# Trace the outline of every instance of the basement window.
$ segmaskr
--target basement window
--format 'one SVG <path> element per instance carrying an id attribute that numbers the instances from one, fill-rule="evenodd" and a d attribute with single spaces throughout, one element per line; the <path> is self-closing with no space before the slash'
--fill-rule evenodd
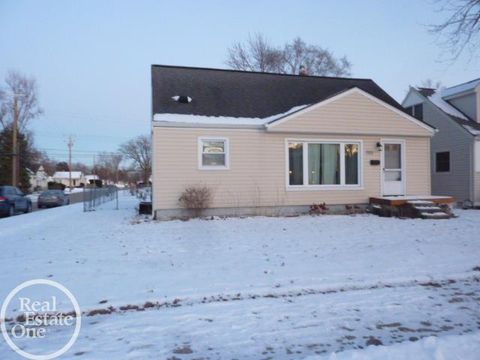
<path id="1" fill-rule="evenodd" d="M 435 155 L 435 168 L 437 173 L 448 172 L 450 172 L 450 152 L 446 151 L 448 152 L 437 152 Z"/>

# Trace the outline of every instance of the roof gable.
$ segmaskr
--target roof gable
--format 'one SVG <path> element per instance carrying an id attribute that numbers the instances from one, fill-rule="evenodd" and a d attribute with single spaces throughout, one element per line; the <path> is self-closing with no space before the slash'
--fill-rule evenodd
<path id="1" fill-rule="evenodd" d="M 444 98 L 448 98 L 452 97 L 461 96 L 466 93 L 474 91 L 476 87 L 480 86 L 480 78 L 478 78 L 464 83 L 447 88 L 442 91 L 442 95 Z"/>
<path id="2" fill-rule="evenodd" d="M 375 134 L 398 135 L 425 136 L 433 135 L 435 129 L 430 126 L 364 91 L 358 88 L 352 88 L 318 103 L 300 110 L 281 119 L 272 122 L 267 125 L 268 131 L 305 132 L 355 134 Z"/>
<path id="3" fill-rule="evenodd" d="M 420 91 L 415 88 L 411 87 L 410 90 L 402 104 L 405 106 L 408 106 L 408 99 L 413 95 L 415 95 L 423 98 L 423 101 L 427 101 L 432 104 L 435 109 L 446 117 L 460 126 L 466 131 L 472 135 L 476 136 L 480 135 L 480 124 L 473 120 L 469 118 L 459 110 L 451 104 L 445 100 L 444 101 L 443 91 L 439 90 L 428 96 L 423 95 Z"/>
<path id="4" fill-rule="evenodd" d="M 152 114 L 179 114 L 218 117 L 241 118 L 264 118 L 283 113 L 298 106 L 317 103 L 344 91 L 356 87 L 400 110 L 405 111 L 400 105 L 373 81 L 369 79 L 361 79 L 277 74 L 214 69 L 152 65 Z M 191 98 L 191 102 L 184 103 L 174 100 L 175 96 Z"/>

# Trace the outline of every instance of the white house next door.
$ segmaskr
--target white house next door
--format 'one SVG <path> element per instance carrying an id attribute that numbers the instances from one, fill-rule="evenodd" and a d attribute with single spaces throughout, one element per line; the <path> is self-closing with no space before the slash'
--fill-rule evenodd
<path id="1" fill-rule="evenodd" d="M 383 152 L 383 167 L 382 171 L 383 193 L 384 196 L 395 195 L 405 195 L 405 164 L 404 151 L 405 144 L 403 141 L 395 140 L 385 140 L 382 142 Z"/>

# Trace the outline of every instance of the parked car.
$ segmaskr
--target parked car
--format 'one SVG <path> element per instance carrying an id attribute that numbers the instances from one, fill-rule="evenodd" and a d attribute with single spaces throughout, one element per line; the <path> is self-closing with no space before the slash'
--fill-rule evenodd
<path id="1" fill-rule="evenodd" d="M 38 198 L 38 208 L 58 206 L 66 205 L 70 204 L 70 200 L 68 196 L 61 190 L 48 190 L 41 193 Z"/>
<path id="2" fill-rule="evenodd" d="M 12 216 L 18 212 L 22 212 L 26 213 L 31 212 L 32 208 L 32 202 L 21 190 L 16 187 L 12 186 L 0 186 L 0 216 Z"/>

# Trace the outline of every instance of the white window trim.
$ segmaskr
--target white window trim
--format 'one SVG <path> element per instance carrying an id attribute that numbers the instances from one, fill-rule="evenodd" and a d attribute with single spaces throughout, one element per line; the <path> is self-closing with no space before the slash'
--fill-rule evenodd
<path id="1" fill-rule="evenodd" d="M 308 191 L 331 190 L 363 190 L 363 163 L 364 159 L 363 148 L 363 140 L 355 139 L 304 139 L 306 138 L 299 139 L 289 138 L 285 140 L 285 171 L 286 191 Z M 345 180 L 344 150 L 344 146 L 340 146 L 340 157 L 341 161 L 340 170 L 340 180 L 341 184 L 335 185 L 312 185 L 308 184 L 308 143 L 316 144 L 320 143 L 325 144 L 338 144 L 342 145 L 349 144 L 359 144 L 359 159 L 358 170 L 359 184 L 343 184 Z M 289 185 L 289 150 L 288 145 L 293 142 L 303 144 L 303 185 Z"/>
<path id="2" fill-rule="evenodd" d="M 197 145 L 198 161 L 198 170 L 229 170 L 230 162 L 229 138 L 216 136 L 210 136 L 206 137 L 198 137 Z M 206 141 L 213 141 L 211 140 L 224 141 L 225 162 L 225 166 L 204 166 L 202 161 L 203 157 L 202 158 L 203 152 L 203 142 Z"/>
<path id="3" fill-rule="evenodd" d="M 452 160 L 451 151 L 449 150 L 440 150 L 434 152 L 434 156 L 433 160 L 434 164 L 434 173 L 437 174 L 451 174 L 452 168 Z M 449 171 L 437 171 L 437 154 L 440 153 L 445 153 L 445 152 L 449 153 Z"/>

